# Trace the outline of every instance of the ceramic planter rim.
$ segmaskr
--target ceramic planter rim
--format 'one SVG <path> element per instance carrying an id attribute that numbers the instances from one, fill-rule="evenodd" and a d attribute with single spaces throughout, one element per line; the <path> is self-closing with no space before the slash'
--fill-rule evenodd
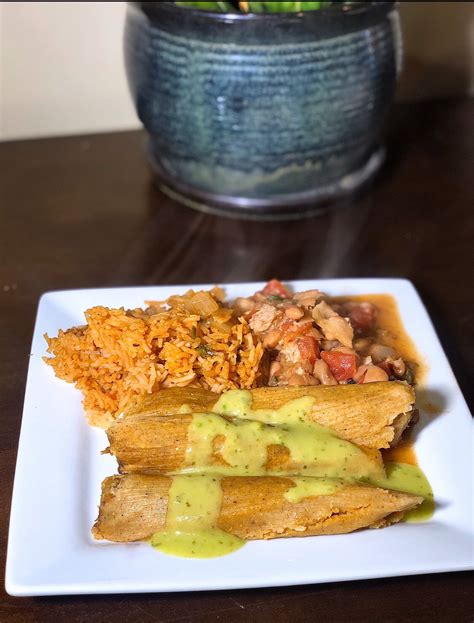
<path id="1" fill-rule="evenodd" d="M 126 3 L 142 10 L 151 16 L 163 12 L 178 16 L 184 11 L 191 17 L 195 17 L 212 22 L 277 22 L 288 22 L 317 21 L 321 22 L 334 20 L 340 17 L 345 19 L 358 18 L 369 13 L 387 14 L 399 3 L 395 1 L 376 0 L 369 2 L 362 2 L 344 9 L 340 6 L 335 6 L 314 10 L 294 12 L 248 13 L 217 12 L 189 7 L 181 7 L 172 2 L 162 1 L 144 2 L 130 1 Z"/>

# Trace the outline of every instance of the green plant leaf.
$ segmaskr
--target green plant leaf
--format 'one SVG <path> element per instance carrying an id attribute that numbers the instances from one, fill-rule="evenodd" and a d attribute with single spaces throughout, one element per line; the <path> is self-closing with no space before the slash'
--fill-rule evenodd
<path id="1" fill-rule="evenodd" d="M 329 7 L 333 5 L 334 1 L 321 1 L 317 2 L 249 2 L 249 6 L 250 12 L 257 13 L 266 12 L 270 12 L 274 13 L 279 12 L 296 12 L 316 10 Z"/>
<path id="2" fill-rule="evenodd" d="M 194 2 L 190 1 L 186 2 L 180 1 L 175 3 L 176 5 L 184 7 L 216 12 L 234 12 L 234 8 L 230 2 Z"/>
<path id="3" fill-rule="evenodd" d="M 323 1 L 305 2 L 275 2 L 271 1 L 253 2 L 243 3 L 233 2 L 175 2 L 176 5 L 184 7 L 216 12 L 231 13 L 235 13 L 240 3 L 240 12 L 247 12 L 247 5 L 249 13 L 278 13 L 312 11 L 331 7 L 335 5 L 347 5 L 356 4 L 356 2 L 345 0 L 321 0 Z"/>

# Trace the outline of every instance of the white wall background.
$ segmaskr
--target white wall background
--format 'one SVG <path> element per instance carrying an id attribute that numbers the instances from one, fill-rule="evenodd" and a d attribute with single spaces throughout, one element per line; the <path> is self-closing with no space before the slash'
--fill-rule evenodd
<path id="1" fill-rule="evenodd" d="M 125 12 L 125 2 L 2 2 L 0 6 L 0 140 L 55 135 L 107 131 L 140 127 L 127 90 L 122 55 L 122 35 Z M 402 24 L 405 37 L 405 68 L 399 93 L 405 98 L 442 97 L 474 92 L 474 2 L 401 2 Z"/>
<path id="2" fill-rule="evenodd" d="M 128 91 L 124 70 L 122 48 L 122 37 L 125 8 L 124 2 L 2 2 L 0 6 L 0 139 L 8 139 L 63 134 L 94 132 L 140 127 L 135 114 Z"/>

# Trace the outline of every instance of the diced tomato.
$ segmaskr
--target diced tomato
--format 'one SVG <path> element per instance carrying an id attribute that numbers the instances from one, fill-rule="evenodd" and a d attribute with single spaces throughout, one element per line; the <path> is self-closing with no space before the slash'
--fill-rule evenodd
<path id="1" fill-rule="evenodd" d="M 280 281 L 276 279 L 271 279 L 264 288 L 262 292 L 265 296 L 277 296 L 283 298 L 291 298 L 289 293 Z"/>
<path id="2" fill-rule="evenodd" d="M 317 341 L 314 337 L 310 336 L 304 336 L 298 340 L 297 345 L 302 358 L 304 362 L 308 361 L 309 363 L 313 365 L 319 355 L 319 346 Z"/>
<path id="3" fill-rule="evenodd" d="M 352 325 L 355 330 L 361 332 L 369 332 L 373 327 L 375 319 L 375 307 L 369 303 L 362 303 L 357 305 L 353 305 L 349 311 L 349 318 Z"/>
<path id="4" fill-rule="evenodd" d="M 321 357 L 327 364 L 334 377 L 338 382 L 351 380 L 356 372 L 357 367 L 356 364 L 356 355 L 352 354 L 349 354 L 337 351 L 321 351 Z"/>
<path id="5" fill-rule="evenodd" d="M 298 322 L 291 320 L 287 320 L 281 325 L 280 329 L 283 333 L 283 340 L 285 343 L 289 343 L 306 334 L 312 329 L 313 325 L 312 321 Z"/>

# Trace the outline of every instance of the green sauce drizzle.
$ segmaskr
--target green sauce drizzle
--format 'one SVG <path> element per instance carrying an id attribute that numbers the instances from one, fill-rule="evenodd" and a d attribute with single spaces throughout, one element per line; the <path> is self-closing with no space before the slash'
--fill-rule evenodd
<path id="1" fill-rule="evenodd" d="M 296 504 L 306 498 L 331 494 L 344 485 L 343 479 L 315 478 L 297 477 L 292 479 L 294 483 L 294 486 L 289 488 L 284 494 L 284 498 L 288 501 Z"/>
<path id="2" fill-rule="evenodd" d="M 213 413 L 195 414 L 188 430 L 188 445 L 185 472 L 216 471 L 213 463 L 214 439 L 220 435 L 224 440 L 218 451 L 227 465 L 219 466 L 219 473 L 226 475 L 287 475 L 289 470 L 271 470 L 266 467 L 268 445 L 284 446 L 289 452 L 294 467 L 290 473 L 315 477 L 365 478 L 385 476 L 382 462 L 367 454 L 359 447 L 338 437 L 333 431 L 310 420 L 309 415 L 315 401 L 314 397 L 309 396 L 290 401 L 277 410 L 251 410 L 251 393 L 243 390 L 233 390 L 224 394 L 213 408 Z"/>
<path id="3" fill-rule="evenodd" d="M 164 553 L 182 557 L 197 558 L 210 558 L 225 555 L 237 550 L 245 544 L 242 539 L 216 528 L 222 500 L 221 482 L 219 476 L 201 475 L 180 475 L 174 476 L 169 492 L 166 526 L 164 531 L 157 532 L 152 536 L 151 543 L 154 548 Z"/>
<path id="4" fill-rule="evenodd" d="M 194 414 L 189 429 L 185 468 L 173 476 L 169 494 L 165 529 L 152 535 L 151 545 L 163 553 L 192 558 L 210 558 L 234 552 L 244 545 L 244 540 L 216 528 L 222 503 L 221 476 L 290 475 L 294 484 L 283 495 L 288 502 L 297 503 L 308 497 L 332 494 L 346 483 L 357 480 L 379 487 L 423 496 L 425 500 L 421 506 L 407 513 L 406 521 L 423 521 L 430 518 L 434 509 L 433 492 L 420 467 L 401 463 L 387 463 L 385 467 L 354 444 L 341 439 L 331 430 L 310 420 L 310 413 L 316 398 L 309 396 L 291 401 L 276 410 L 265 409 L 251 410 L 252 394 L 244 390 L 233 390 L 222 395 L 209 413 Z M 294 473 L 271 471 L 267 468 L 267 448 L 271 445 L 284 446 L 289 451 Z M 219 435 L 222 442 L 217 450 L 226 464 L 215 466 L 215 440 Z M 183 405 L 180 413 L 190 413 L 190 407 Z"/>
<path id="5" fill-rule="evenodd" d="M 371 478 L 367 481 L 378 487 L 421 496 L 424 498 L 424 502 L 418 507 L 407 512 L 403 521 L 412 522 L 419 522 L 429 520 L 433 514 L 435 506 L 432 488 L 426 477 L 420 467 L 408 464 L 392 462 L 388 462 L 385 466 L 386 470 L 386 478 Z"/>

